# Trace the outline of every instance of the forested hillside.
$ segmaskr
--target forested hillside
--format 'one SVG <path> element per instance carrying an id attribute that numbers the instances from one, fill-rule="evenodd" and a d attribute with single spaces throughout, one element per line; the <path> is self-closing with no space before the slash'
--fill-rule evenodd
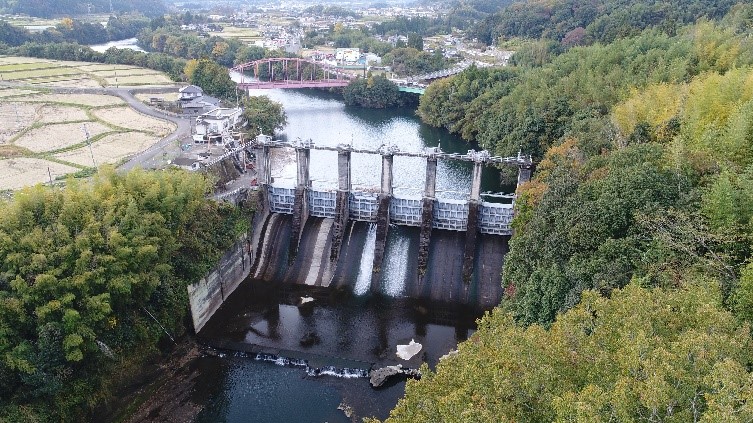
<path id="1" fill-rule="evenodd" d="M 13 200 L 0 202 L 0 348 L 0 422 L 70 422 L 86 420 L 92 408 L 109 400 L 110 388 L 158 352 L 158 342 L 184 332 L 187 298 L 186 284 L 199 280 L 249 225 L 236 208 L 205 200 L 210 184 L 202 175 L 169 170 L 160 172 L 132 171 L 121 176 L 112 169 L 101 169 L 90 182 L 68 181 L 65 188 L 34 187 L 17 193 Z"/>
<path id="2" fill-rule="evenodd" d="M 565 49 L 545 38 L 520 41 L 515 66 L 501 70 L 473 69 L 429 87 L 418 112 L 427 123 L 447 128 L 499 154 L 532 153 L 538 162 L 533 180 L 519 187 L 513 235 L 502 278 L 506 294 L 500 307 L 482 320 L 479 331 L 468 341 L 419 382 L 409 381 L 406 396 L 392 413 L 393 421 L 751 421 L 753 384 L 750 325 L 753 318 L 753 5 L 715 2 L 706 10 L 699 4 L 654 3 L 687 14 L 671 32 L 638 19 L 631 33 L 591 45 Z M 571 3 L 550 1 L 551 11 Z M 625 10 L 638 10 L 643 2 L 630 2 Z M 679 24 L 694 17 L 703 17 L 685 26 Z"/>
<path id="3" fill-rule="evenodd" d="M 753 65 L 753 39 L 747 37 L 753 17 L 749 7 L 740 7 L 720 22 L 705 22 L 682 28 L 678 35 L 669 36 L 657 30 L 647 30 L 635 37 L 622 39 L 610 44 L 574 48 L 539 63 L 531 58 L 538 56 L 540 44 L 529 44 L 519 52 L 519 66 L 508 69 L 471 69 L 453 78 L 446 79 L 431 85 L 422 98 L 418 112 L 424 121 L 435 126 L 442 126 L 501 155 L 509 155 L 521 150 L 539 159 L 551 145 L 561 142 L 564 136 L 577 138 L 588 153 L 598 153 L 609 141 L 611 128 L 605 128 L 611 108 L 629 96 L 632 91 L 655 84 L 684 82 L 707 71 L 725 72 L 731 68 Z"/>
<path id="4" fill-rule="evenodd" d="M 0 0 L 0 11 L 15 14 L 26 14 L 31 16 L 48 18 L 55 17 L 81 15 L 89 13 L 110 13 L 112 8 L 112 12 L 116 13 L 133 12 L 139 12 L 149 16 L 158 16 L 166 12 L 166 8 L 162 0 L 120 0 L 114 1 L 104 0 Z"/>
<path id="5" fill-rule="evenodd" d="M 488 44 L 494 44 L 501 37 L 508 38 L 515 37 L 542 38 L 567 43 L 611 42 L 617 39 L 636 35 L 644 29 L 655 27 L 670 35 L 674 34 L 677 28 L 688 23 L 693 23 L 702 18 L 715 19 L 722 18 L 737 1 L 733 0 L 665 0 L 661 1 L 647 0 L 527 0 L 516 2 L 480 22 L 473 30 L 473 34 Z"/>

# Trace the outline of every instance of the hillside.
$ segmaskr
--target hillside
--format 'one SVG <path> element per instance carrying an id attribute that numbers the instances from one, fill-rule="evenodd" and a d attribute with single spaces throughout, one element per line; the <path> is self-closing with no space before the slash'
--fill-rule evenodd
<path id="1" fill-rule="evenodd" d="M 82 15 L 88 13 L 93 13 L 97 14 L 114 12 L 115 13 L 138 12 L 148 16 L 156 16 L 166 13 L 165 4 L 160 0 L 119 0 L 115 1 L 103 0 L 0 0 L 0 11 L 15 14 L 23 14 L 44 18 Z"/>
<path id="2" fill-rule="evenodd" d="M 622 37 L 635 36 L 644 29 L 656 27 L 671 35 L 680 26 L 695 22 L 701 18 L 716 19 L 723 17 L 737 1 L 733 0 L 593 0 L 530 0 L 516 2 L 481 21 L 473 31 L 474 35 L 487 44 L 494 44 L 500 37 L 509 38 L 514 37 L 543 38 L 559 42 L 564 41 L 577 44 L 586 44 L 594 42 L 610 42 Z"/>
<path id="3" fill-rule="evenodd" d="M 678 9 L 675 29 L 668 31 L 650 20 L 633 20 L 630 31 L 610 42 L 609 32 L 598 29 L 593 22 L 615 16 L 617 2 L 602 3 L 599 15 L 582 22 L 600 44 L 559 49 L 559 35 L 533 31 L 534 41 L 522 41 L 513 67 L 506 69 L 474 69 L 430 86 L 420 103 L 419 114 L 428 124 L 446 127 L 498 154 L 532 153 L 538 162 L 534 178 L 517 190 L 515 228 L 501 278 L 506 292 L 500 307 L 481 321 L 478 332 L 433 372 L 425 368 L 423 380 L 411 383 L 388 421 L 730 421 L 751 421 L 753 382 L 750 326 L 753 321 L 753 69 L 753 5 L 720 2 L 687 4 L 630 2 L 625 11 Z M 554 2 L 547 13 L 551 19 L 562 2 Z M 532 2 L 530 11 L 544 3 Z M 699 18 L 686 26 L 679 22 Z"/>

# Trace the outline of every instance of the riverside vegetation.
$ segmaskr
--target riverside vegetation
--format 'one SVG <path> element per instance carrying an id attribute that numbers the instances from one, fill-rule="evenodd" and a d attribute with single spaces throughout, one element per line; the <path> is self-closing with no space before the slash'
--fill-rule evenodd
<path id="1" fill-rule="evenodd" d="M 422 381 L 408 381 L 406 393 L 387 421 L 750 421 L 753 416 L 753 384 L 750 323 L 753 318 L 753 11 L 752 5 L 698 1 L 659 13 L 652 2 L 633 1 L 619 14 L 608 0 L 605 8 L 595 10 L 580 47 L 568 42 L 566 29 L 572 26 L 572 16 L 551 14 L 545 32 L 531 30 L 536 39 L 520 40 L 513 68 L 499 70 L 473 69 L 429 86 L 418 111 L 427 123 L 444 127 L 498 154 L 532 153 L 539 163 L 533 180 L 519 188 L 513 235 L 502 278 L 506 290 L 502 305 L 481 319 L 478 332 L 433 371 L 422 369 Z M 495 34 L 507 34 L 506 22 L 543 2 L 518 3 L 501 12 Z M 576 3 L 556 0 L 548 11 L 565 10 Z M 602 32 L 618 23 L 618 37 Z M 653 21 L 629 20 L 627 16 L 655 17 Z"/>
<path id="2" fill-rule="evenodd" d="M 159 353 L 168 332 L 173 338 L 186 331 L 187 297 L 186 285 L 199 279 L 215 264 L 221 255 L 248 227 L 248 220 L 238 208 L 204 199 L 211 185 L 203 175 L 174 170 L 156 172 L 132 171 L 124 175 L 104 167 L 89 181 L 69 180 L 65 188 L 34 187 L 18 192 L 12 200 L 0 204 L 0 322 L 0 421 L 83 421 L 94 407 L 107 402 L 114 386 L 121 380 L 130 378 L 134 370 Z"/>

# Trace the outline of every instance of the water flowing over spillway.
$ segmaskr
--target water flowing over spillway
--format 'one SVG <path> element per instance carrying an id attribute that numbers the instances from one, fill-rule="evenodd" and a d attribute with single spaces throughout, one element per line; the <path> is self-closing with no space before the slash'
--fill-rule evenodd
<path id="1" fill-rule="evenodd" d="M 383 293 L 391 297 L 399 297 L 404 293 L 408 275 L 409 247 L 409 240 L 405 237 L 400 237 L 395 242 L 386 257 L 386 263 L 384 271 L 383 284 Z"/>
<path id="2" fill-rule="evenodd" d="M 363 251 L 357 280 L 353 290 L 354 294 L 359 296 L 367 293 L 370 287 L 372 275 L 377 225 L 373 223 L 369 225 L 369 227 Z"/>

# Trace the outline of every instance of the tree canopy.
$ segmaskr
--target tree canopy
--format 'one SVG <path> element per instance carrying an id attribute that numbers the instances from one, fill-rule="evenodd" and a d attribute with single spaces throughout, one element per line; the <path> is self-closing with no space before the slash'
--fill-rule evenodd
<path id="1" fill-rule="evenodd" d="M 405 396 L 391 413 L 388 422 L 440 421 L 449 422 L 483 421 L 508 422 L 567 422 L 630 421 L 649 420 L 675 422 L 747 421 L 753 418 L 753 407 L 749 400 L 753 392 L 753 379 L 746 369 L 752 358 L 750 333 L 747 325 L 739 325 L 732 313 L 721 309 L 719 291 L 698 285 L 687 289 L 645 289 L 636 281 L 623 289 L 613 291 L 609 299 L 593 291 L 585 292 L 579 305 L 562 314 L 548 330 L 538 325 L 519 327 L 508 313 L 497 310 L 480 320 L 478 332 L 458 347 L 459 353 L 440 361 L 435 373 L 423 366 L 421 381 L 408 381 Z"/>
<path id="2" fill-rule="evenodd" d="M 366 79 L 362 78 L 358 78 L 352 81 L 345 88 L 343 92 L 344 101 L 346 105 L 357 105 L 361 107 L 372 108 L 379 108 L 392 107 L 398 105 L 401 99 L 399 90 L 397 86 L 383 75 L 375 75 Z"/>
<path id="3" fill-rule="evenodd" d="M 225 99 L 231 99 L 238 95 L 236 84 L 232 80 L 227 69 L 214 61 L 207 59 L 201 59 L 199 60 L 190 60 L 186 65 L 184 71 L 190 83 L 199 86 L 208 94 Z"/>
<path id="4" fill-rule="evenodd" d="M 542 0 L 527 0 L 515 2 L 478 23 L 470 32 L 487 44 L 494 44 L 501 38 L 523 37 L 535 39 L 544 38 L 567 44 L 567 40 L 573 38 L 576 33 L 580 32 L 584 42 L 590 43 L 594 42 L 609 43 L 620 38 L 633 37 L 646 28 L 656 28 L 669 35 L 673 35 L 677 28 L 688 23 L 693 23 L 702 18 L 713 19 L 721 18 L 738 2 L 734 0 L 670 0 L 664 1 L 642 0 L 593 0 L 589 1 L 571 0 L 546 1 Z"/>
<path id="5" fill-rule="evenodd" d="M 81 44 L 99 44 L 127 38 L 135 37 L 139 31 L 148 26 L 150 22 L 148 18 L 125 16 L 118 17 L 110 16 L 106 26 L 96 22 L 84 22 L 77 19 L 65 18 L 53 28 L 49 28 L 37 33 L 33 33 L 23 28 L 17 27 L 0 19 L 0 41 L 10 46 L 19 46 L 27 42 L 48 43 L 73 42 Z"/>
<path id="6" fill-rule="evenodd" d="M 17 193 L 13 200 L 0 203 L 0 332 L 0 421 L 81 421 L 96 403 L 107 399 L 106 383 L 116 378 L 119 367 L 154 352 L 165 330 L 173 334 L 182 333 L 187 301 L 186 285 L 205 275 L 247 225 L 236 208 L 204 200 L 210 186 L 202 175 L 169 170 L 158 172 L 133 171 L 122 175 L 103 168 L 90 183 L 68 180 L 65 189 L 36 186 Z"/>
<path id="7" fill-rule="evenodd" d="M 509 70 L 468 69 L 460 75 L 432 84 L 422 98 L 418 113 L 429 125 L 442 126 L 498 154 L 531 153 L 537 164 L 533 180 L 518 186 L 510 251 L 506 254 L 502 279 L 506 292 L 500 307 L 482 320 L 476 334 L 420 381 L 409 381 L 406 396 L 390 416 L 393 421 L 746 421 L 751 419 L 750 327 L 753 317 L 753 102 L 753 6 L 745 4 L 690 2 L 686 10 L 674 3 L 627 2 L 626 17 L 643 9 L 648 16 L 660 9 L 677 17 L 670 29 L 664 17 L 648 25 L 639 19 L 617 36 L 594 23 L 608 21 L 623 12 L 595 16 L 584 31 L 570 35 L 567 47 L 558 39 L 569 29 L 542 22 L 542 31 L 560 31 L 559 35 L 531 34 L 539 39 L 522 42 Z M 565 2 L 534 3 L 553 13 Z M 538 9 L 521 7 L 516 13 L 536 14 Z M 699 16 L 705 17 L 685 27 L 681 23 Z M 601 14 L 617 3 L 606 3 Z M 568 4 L 587 8 L 596 4 Z"/>
<path id="8" fill-rule="evenodd" d="M 249 96 L 244 98 L 243 103 L 243 115 L 247 122 L 248 130 L 249 135 L 253 137 L 263 133 L 269 135 L 273 134 L 277 131 L 283 129 L 287 121 L 286 114 L 281 103 L 272 100 L 266 96 Z"/>
<path id="9" fill-rule="evenodd" d="M 85 1 L 77 0 L 0 0 L 0 10 L 14 14 L 26 14 L 31 16 L 48 18 L 53 17 L 77 15 L 83 15 L 89 13 L 116 13 L 139 12 L 148 16 L 158 16 L 164 14 L 167 10 L 162 0 L 121 0 L 114 2 L 107 0 L 89 0 Z"/>
<path id="10" fill-rule="evenodd" d="M 610 44 L 574 48 L 545 60 L 542 65 L 519 65 L 516 73 L 470 69 L 459 75 L 431 85 L 420 101 L 419 113 L 429 124 L 447 127 L 450 131 L 460 133 L 466 140 L 478 142 L 482 147 L 501 155 L 512 155 L 521 150 L 540 159 L 548 148 L 561 142 L 568 137 L 579 138 L 585 151 L 598 152 L 610 139 L 608 115 L 613 107 L 630 96 L 632 92 L 654 85 L 683 83 L 705 72 L 713 71 L 723 73 L 735 67 L 753 65 L 753 40 L 724 23 L 702 22 L 678 31 L 678 35 L 670 36 L 656 30 L 648 30 L 635 37 L 618 40 Z M 454 121 L 437 116 L 435 111 L 451 111 Z M 525 57 L 533 59 L 536 55 L 529 50 L 523 52 Z M 470 94 L 479 94 L 469 101 Z"/>

